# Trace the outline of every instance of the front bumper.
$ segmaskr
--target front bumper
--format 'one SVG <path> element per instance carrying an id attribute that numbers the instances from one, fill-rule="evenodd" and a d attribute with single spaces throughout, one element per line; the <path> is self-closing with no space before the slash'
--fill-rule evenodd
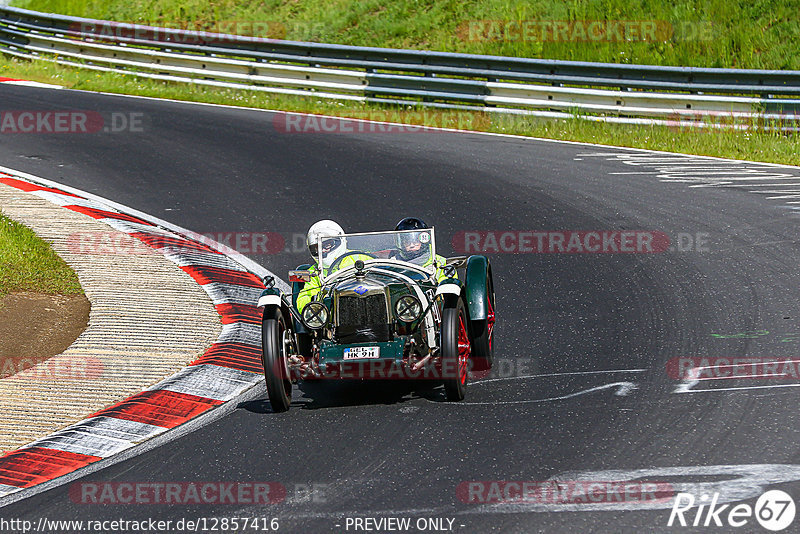
<path id="1" fill-rule="evenodd" d="M 432 360 L 425 365 L 417 366 L 409 364 L 406 348 L 409 341 L 407 336 L 400 336 L 394 340 L 386 342 L 360 343 L 356 344 L 336 344 L 329 341 L 323 341 L 320 345 L 320 353 L 317 378 L 344 379 L 392 380 L 441 379 L 442 369 Z M 345 349 L 355 347 L 379 347 L 379 358 L 371 358 L 344 360 Z"/>

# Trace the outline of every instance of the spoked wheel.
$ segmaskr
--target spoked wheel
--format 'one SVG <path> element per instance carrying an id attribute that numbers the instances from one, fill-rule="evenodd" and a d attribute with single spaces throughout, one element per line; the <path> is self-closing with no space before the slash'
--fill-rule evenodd
<path id="1" fill-rule="evenodd" d="M 288 410 L 291 402 L 292 385 L 288 371 L 287 350 L 291 345 L 291 331 L 287 330 L 285 320 L 278 306 L 270 305 L 265 308 L 262 323 L 262 363 L 264 368 L 265 380 L 271 406 L 274 412 L 283 412 Z"/>
<path id="2" fill-rule="evenodd" d="M 462 401 L 465 396 L 469 360 L 471 352 L 471 346 L 467 330 L 468 320 L 463 301 L 460 297 L 448 297 L 443 308 L 441 334 L 441 362 L 444 387 L 448 401 Z"/>
<path id="3" fill-rule="evenodd" d="M 490 275 L 487 280 L 487 318 L 482 320 L 475 320 L 471 321 L 472 336 L 473 344 L 472 351 L 473 369 L 477 371 L 486 371 L 492 368 L 494 359 L 493 356 L 493 337 L 495 322 L 495 298 L 492 279 Z"/>

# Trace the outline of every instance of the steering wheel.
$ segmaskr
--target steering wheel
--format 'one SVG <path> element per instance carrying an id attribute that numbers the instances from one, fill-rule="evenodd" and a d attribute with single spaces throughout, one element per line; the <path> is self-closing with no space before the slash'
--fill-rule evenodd
<path id="1" fill-rule="evenodd" d="M 328 270 L 329 274 L 333 272 L 341 265 L 342 260 L 350 256 L 357 255 L 362 255 L 370 257 L 372 259 L 379 259 L 373 254 L 360 251 L 349 251 L 342 255 L 337 258 L 331 265 Z"/>

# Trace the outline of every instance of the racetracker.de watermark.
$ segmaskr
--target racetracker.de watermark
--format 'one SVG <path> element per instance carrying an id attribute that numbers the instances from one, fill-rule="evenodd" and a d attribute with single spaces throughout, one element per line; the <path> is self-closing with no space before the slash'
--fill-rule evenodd
<path id="1" fill-rule="evenodd" d="M 13 375 L 15 379 L 48 381 L 75 380 L 93 380 L 102 376 L 104 366 L 101 359 L 94 357 L 60 355 L 51 358 L 37 357 L 10 357 L 0 358 L 0 377 L 5 378 Z"/>
<path id="2" fill-rule="evenodd" d="M 276 482 L 234 482 L 208 481 L 204 482 L 75 482 L 68 488 L 71 501 L 77 504 L 118 505 L 132 504 L 145 505 L 190 505 L 194 504 L 213 505 L 231 504 L 236 505 L 260 505 L 281 503 L 287 499 L 287 489 L 283 484 Z"/>
<path id="3" fill-rule="evenodd" d="M 328 32 L 329 27 L 325 22 L 303 21 L 291 21 L 283 22 L 274 20 L 254 21 L 232 21 L 189 21 L 145 23 L 139 22 L 84 21 L 70 24 L 68 31 L 93 36 L 97 40 L 120 41 L 150 41 L 158 43 L 197 44 L 232 44 L 244 41 L 257 42 L 270 42 L 277 39 L 309 41 L 320 38 Z"/>
<path id="4" fill-rule="evenodd" d="M 414 364 L 399 363 L 392 360 L 377 360 L 375 361 L 357 361 L 321 362 L 317 370 L 316 378 L 342 380 L 388 380 L 392 381 L 405 380 L 436 380 L 459 378 L 462 374 L 457 361 L 447 360 L 436 363 L 431 361 Z M 291 373 L 293 378 L 305 377 L 302 371 L 293 369 Z M 469 367 L 473 365 L 470 360 Z M 273 372 L 279 373 L 280 369 Z"/>
<path id="5" fill-rule="evenodd" d="M 143 255 L 156 253 L 156 248 L 171 253 L 196 252 L 202 246 L 192 241 L 176 240 L 176 236 L 162 235 L 148 236 L 147 245 L 132 235 L 115 231 L 93 231 L 89 232 L 74 232 L 67 237 L 67 247 L 72 254 L 103 255 Z M 230 250 L 245 254 L 264 255 L 285 252 L 286 241 L 281 234 L 272 232 L 206 232 L 201 235 L 216 242 Z M 303 244 L 305 249 L 305 236 L 303 236 Z"/>
<path id="6" fill-rule="evenodd" d="M 515 42 L 588 43 L 617 42 L 621 43 L 642 42 L 690 41 L 708 41 L 714 39 L 714 25 L 709 21 L 683 21 L 676 23 L 660 20 L 495 20 L 483 19 L 463 21 L 456 27 L 456 34 L 461 40 L 471 42 Z"/>
<path id="7" fill-rule="evenodd" d="M 767 110 L 762 114 L 753 114 L 742 112 L 714 111 L 698 111 L 684 110 L 672 113 L 667 117 L 665 125 L 672 130 L 678 132 L 689 131 L 707 133 L 714 133 L 721 129 L 748 130 L 779 130 L 789 132 L 795 132 L 800 131 L 800 106 L 795 105 L 785 109 Z"/>
<path id="8" fill-rule="evenodd" d="M 217 21 L 212 23 L 204 22 L 182 22 L 178 23 L 160 22 L 157 26 L 131 22 L 89 21 L 71 23 L 68 31 L 91 35 L 98 39 L 117 40 L 130 40 L 188 44 L 225 44 L 240 43 L 243 36 L 251 40 L 268 42 L 274 39 L 284 39 L 287 35 L 287 28 L 285 24 L 275 21 Z"/>
<path id="9" fill-rule="evenodd" d="M 463 481 L 456 488 L 457 499 L 466 504 L 548 504 L 555 505 L 617 503 L 637 503 L 648 504 L 656 502 L 669 502 L 675 494 L 674 488 L 668 482 L 646 481 L 561 480 L 535 481 L 496 480 L 498 481 Z"/>
<path id="10" fill-rule="evenodd" d="M 664 232 L 641 231 L 467 231 L 455 233 L 452 240 L 452 246 L 457 253 L 480 253 L 484 252 L 505 253 L 649 253 L 666 251 L 669 246 L 669 238 Z"/>
<path id="11" fill-rule="evenodd" d="M 571 254 L 596 253 L 604 254 L 627 253 L 635 253 L 644 254 L 670 252 L 709 252 L 709 234 L 680 232 L 672 240 L 667 233 L 660 231 L 638 230 L 552 231 L 506 231 L 474 230 L 454 233 L 451 244 L 455 252 L 460 254 L 481 253 L 501 253 L 520 254 L 543 253 Z"/>
<path id="12" fill-rule="evenodd" d="M 666 367 L 667 376 L 676 380 L 708 380 L 732 378 L 747 379 L 757 379 L 800 380 L 800 358 L 780 357 L 681 357 L 668 360 Z"/>
<path id="13" fill-rule="evenodd" d="M 352 134 L 375 133 L 434 133 L 449 129 L 466 130 L 487 129 L 491 122 L 490 114 L 480 111 L 472 112 L 447 111 L 443 112 L 427 110 L 414 111 L 390 110 L 374 110 L 361 112 L 352 112 L 350 117 L 336 117 L 316 115 L 306 115 L 287 113 L 276 114 L 273 119 L 273 126 L 276 132 L 289 134 L 304 133 Z"/>
<path id="14" fill-rule="evenodd" d="M 102 113 L 93 111 L 71 110 L 8 110 L 0 112 L 0 134 L 82 134 L 105 133 L 140 133 L 145 131 L 146 125 L 145 114 L 141 112 L 114 112 Z"/>

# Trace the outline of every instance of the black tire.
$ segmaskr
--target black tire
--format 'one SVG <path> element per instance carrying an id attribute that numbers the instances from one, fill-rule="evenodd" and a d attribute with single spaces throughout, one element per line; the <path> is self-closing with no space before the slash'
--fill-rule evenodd
<path id="1" fill-rule="evenodd" d="M 262 323 L 262 361 L 266 385 L 271 406 L 274 412 L 283 412 L 288 410 L 291 402 L 292 384 L 288 372 L 286 350 L 283 339 L 286 331 L 286 323 L 280 308 L 275 305 L 270 305 L 265 308 Z"/>
<path id="2" fill-rule="evenodd" d="M 495 319 L 495 297 L 491 275 L 487 275 L 487 298 L 488 304 L 487 319 L 471 321 L 472 345 L 472 369 L 476 371 L 487 371 L 492 368 L 494 361 L 494 347 L 493 339 Z"/>
<path id="3" fill-rule="evenodd" d="M 465 395 L 470 353 L 470 344 L 468 332 L 468 320 L 466 310 L 463 301 L 460 297 L 448 296 L 445 301 L 442 312 L 442 322 L 440 336 L 441 358 L 443 384 L 448 401 L 460 401 L 464 399 Z"/>

